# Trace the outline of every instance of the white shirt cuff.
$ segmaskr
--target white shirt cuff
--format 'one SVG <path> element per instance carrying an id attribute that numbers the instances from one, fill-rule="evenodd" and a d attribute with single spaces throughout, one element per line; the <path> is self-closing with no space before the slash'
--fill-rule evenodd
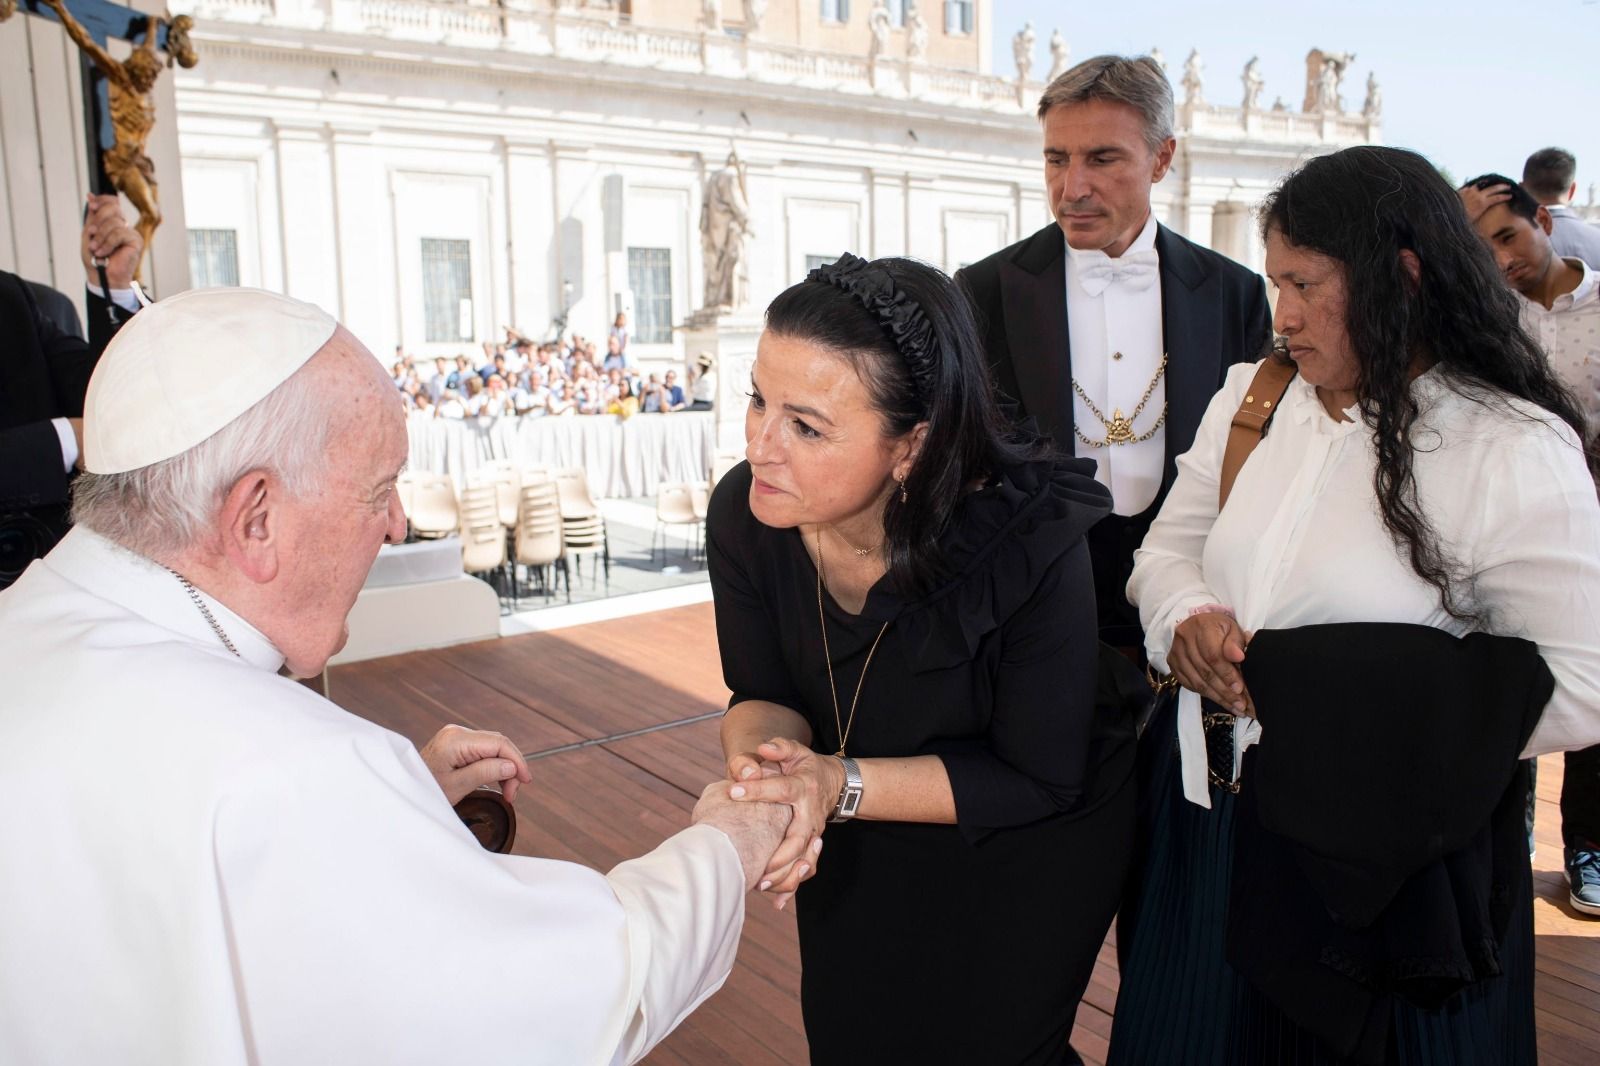
<path id="1" fill-rule="evenodd" d="M 55 418 L 50 420 L 57 433 L 64 464 L 64 472 L 70 474 L 74 468 L 79 456 L 79 449 L 76 436 L 68 419 L 64 418 Z"/>
<path id="2" fill-rule="evenodd" d="M 97 284 L 90 282 L 85 284 L 89 292 L 98 297 L 106 299 L 127 311 L 134 313 L 140 310 L 141 304 L 134 289 L 128 288 L 110 290 L 110 296 Z"/>

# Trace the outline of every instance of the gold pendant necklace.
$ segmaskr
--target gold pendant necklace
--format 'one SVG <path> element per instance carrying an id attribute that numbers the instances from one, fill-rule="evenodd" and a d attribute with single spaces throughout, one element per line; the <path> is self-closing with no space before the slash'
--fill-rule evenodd
<path id="1" fill-rule="evenodd" d="M 1097 448 L 1149 441 L 1164 424 L 1168 412 L 1167 403 L 1163 403 L 1161 413 L 1152 427 L 1142 435 L 1135 435 L 1133 424 L 1143 411 L 1164 375 L 1168 359 L 1164 353 L 1157 370 L 1132 414 L 1126 417 L 1120 408 L 1114 409 L 1113 416 L 1108 420 L 1089 397 L 1074 377 L 1071 383 L 1074 391 L 1096 418 L 1101 422 L 1105 432 L 1105 439 L 1098 441 L 1089 439 L 1075 423 L 1074 431 L 1079 440 L 1088 446 Z"/>
<path id="2" fill-rule="evenodd" d="M 833 672 L 823 604 L 824 570 L 821 530 L 817 533 L 817 604 L 826 665 L 836 724 L 836 732 L 841 741 L 835 756 L 844 757 L 849 732 L 852 727 L 866 675 L 877 647 L 890 623 L 885 621 L 874 641 L 864 663 L 850 707 L 848 718 L 841 723 L 840 709 Z"/>
<path id="3" fill-rule="evenodd" d="M 858 547 L 845 538 L 835 527 L 831 526 L 826 527 L 858 557 L 867 557 L 882 547 L 882 541 L 877 545 L 865 548 Z M 820 558 L 820 546 L 819 548 L 819 560 Z"/>

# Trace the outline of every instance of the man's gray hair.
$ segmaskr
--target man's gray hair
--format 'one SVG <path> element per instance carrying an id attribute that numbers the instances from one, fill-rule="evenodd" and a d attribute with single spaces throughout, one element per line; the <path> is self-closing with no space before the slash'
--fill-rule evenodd
<path id="1" fill-rule="evenodd" d="M 303 367 L 245 413 L 196 446 L 172 458 L 120 474 L 80 474 L 73 487 L 72 520 L 146 557 L 159 558 L 191 548 L 209 531 L 229 490 L 244 474 L 257 469 L 274 472 L 291 496 L 301 498 L 319 491 L 329 464 L 327 449 L 338 397 L 327 395 L 315 376 Z"/>
<path id="2" fill-rule="evenodd" d="M 1142 117 L 1147 145 L 1153 153 L 1159 152 L 1164 143 L 1174 136 L 1174 99 L 1170 83 L 1160 65 L 1150 56 L 1130 57 L 1102 55 L 1085 60 L 1063 73 L 1047 86 L 1040 98 L 1037 114 L 1042 121 L 1048 111 L 1057 106 L 1081 104 L 1101 100 L 1125 104 L 1135 109 Z"/>

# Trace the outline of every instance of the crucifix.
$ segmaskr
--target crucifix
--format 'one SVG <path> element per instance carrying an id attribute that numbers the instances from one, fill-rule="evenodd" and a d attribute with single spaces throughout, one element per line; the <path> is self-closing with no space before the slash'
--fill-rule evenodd
<path id="1" fill-rule="evenodd" d="M 198 57 L 188 37 L 194 21 L 187 15 L 165 20 L 107 0 L 19 0 L 32 14 L 58 21 L 80 50 L 90 186 L 95 192 L 120 192 L 140 214 L 136 226 L 148 253 L 154 233 L 161 222 L 154 166 L 144 150 L 157 115 L 150 94 L 163 66 L 175 61 L 186 69 L 195 66 Z M 111 38 L 129 41 L 136 46 L 127 60 L 117 61 L 107 50 Z M 18 0 L 0 0 L 0 23 L 9 18 L 18 7 Z M 171 57 L 164 63 L 155 52 L 159 46 Z"/>

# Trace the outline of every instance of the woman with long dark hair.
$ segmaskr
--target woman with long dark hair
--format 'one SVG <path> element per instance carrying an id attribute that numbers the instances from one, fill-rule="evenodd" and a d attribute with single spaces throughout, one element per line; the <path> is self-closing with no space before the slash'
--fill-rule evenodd
<path id="1" fill-rule="evenodd" d="M 1069 1031 L 1125 877 L 1133 813 L 1131 719 L 1096 709 L 1098 651 L 1092 578 L 1083 532 L 1110 508 L 1087 463 L 1059 458 L 1040 441 L 1015 433 L 995 405 L 969 305 L 950 278 L 903 258 L 865 262 L 849 254 L 781 294 L 770 306 L 753 371 L 746 427 L 748 461 L 720 480 L 709 509 L 709 558 L 724 675 L 733 694 L 721 733 L 735 796 L 792 804 L 795 817 L 763 885 L 781 907 L 796 893 L 802 964 L 802 1005 L 813 1063 L 1070 1063 Z"/>
<path id="2" fill-rule="evenodd" d="M 1139 607 L 1151 663 L 1181 686 L 1178 700 L 1150 726 L 1145 861 L 1118 930 L 1123 976 L 1108 1062 L 1235 1066 L 1247 1063 L 1533 1063 L 1531 907 L 1516 758 L 1592 744 L 1600 729 L 1600 522 L 1580 411 L 1519 323 L 1518 306 L 1449 186 L 1419 154 L 1362 146 L 1313 160 L 1285 180 L 1262 207 L 1267 276 L 1278 289 L 1275 326 L 1295 373 L 1244 464 L 1225 474 L 1231 424 L 1256 385 L 1257 365 L 1237 366 L 1209 408 L 1176 483 L 1136 558 L 1128 595 Z M 1452 815 L 1381 799 L 1413 790 L 1421 778 L 1435 799 L 1453 788 L 1483 813 L 1452 845 L 1367 856 L 1415 825 Z M 1471 648 L 1522 662 L 1530 682 L 1506 696 L 1486 684 L 1444 705 L 1414 695 L 1386 704 L 1397 685 L 1445 693 L 1457 678 L 1439 662 L 1474 664 Z M 1448 749 L 1477 712 L 1507 736 L 1477 784 L 1465 767 L 1427 756 Z M 1269 761 L 1365 784 L 1346 793 L 1337 784 L 1290 814 L 1271 805 L 1298 785 L 1264 773 Z M 1269 866 L 1281 877 L 1266 896 L 1249 897 L 1240 887 Z M 1305 735 L 1345 737 L 1324 751 L 1293 750 Z M 1287 674 L 1296 698 L 1267 707 L 1267 676 L 1278 693 Z M 1465 901 L 1481 889 L 1482 906 L 1445 914 L 1440 900 Z M 1493 743 L 1487 730 L 1460 749 L 1476 756 Z M 1329 857 L 1337 852 L 1364 857 L 1329 874 Z M 1378 821 L 1356 824 L 1354 812 L 1370 799 Z M 1305 935 L 1262 943 L 1262 928 Z M 1344 998 L 1308 995 L 1332 987 Z"/>

